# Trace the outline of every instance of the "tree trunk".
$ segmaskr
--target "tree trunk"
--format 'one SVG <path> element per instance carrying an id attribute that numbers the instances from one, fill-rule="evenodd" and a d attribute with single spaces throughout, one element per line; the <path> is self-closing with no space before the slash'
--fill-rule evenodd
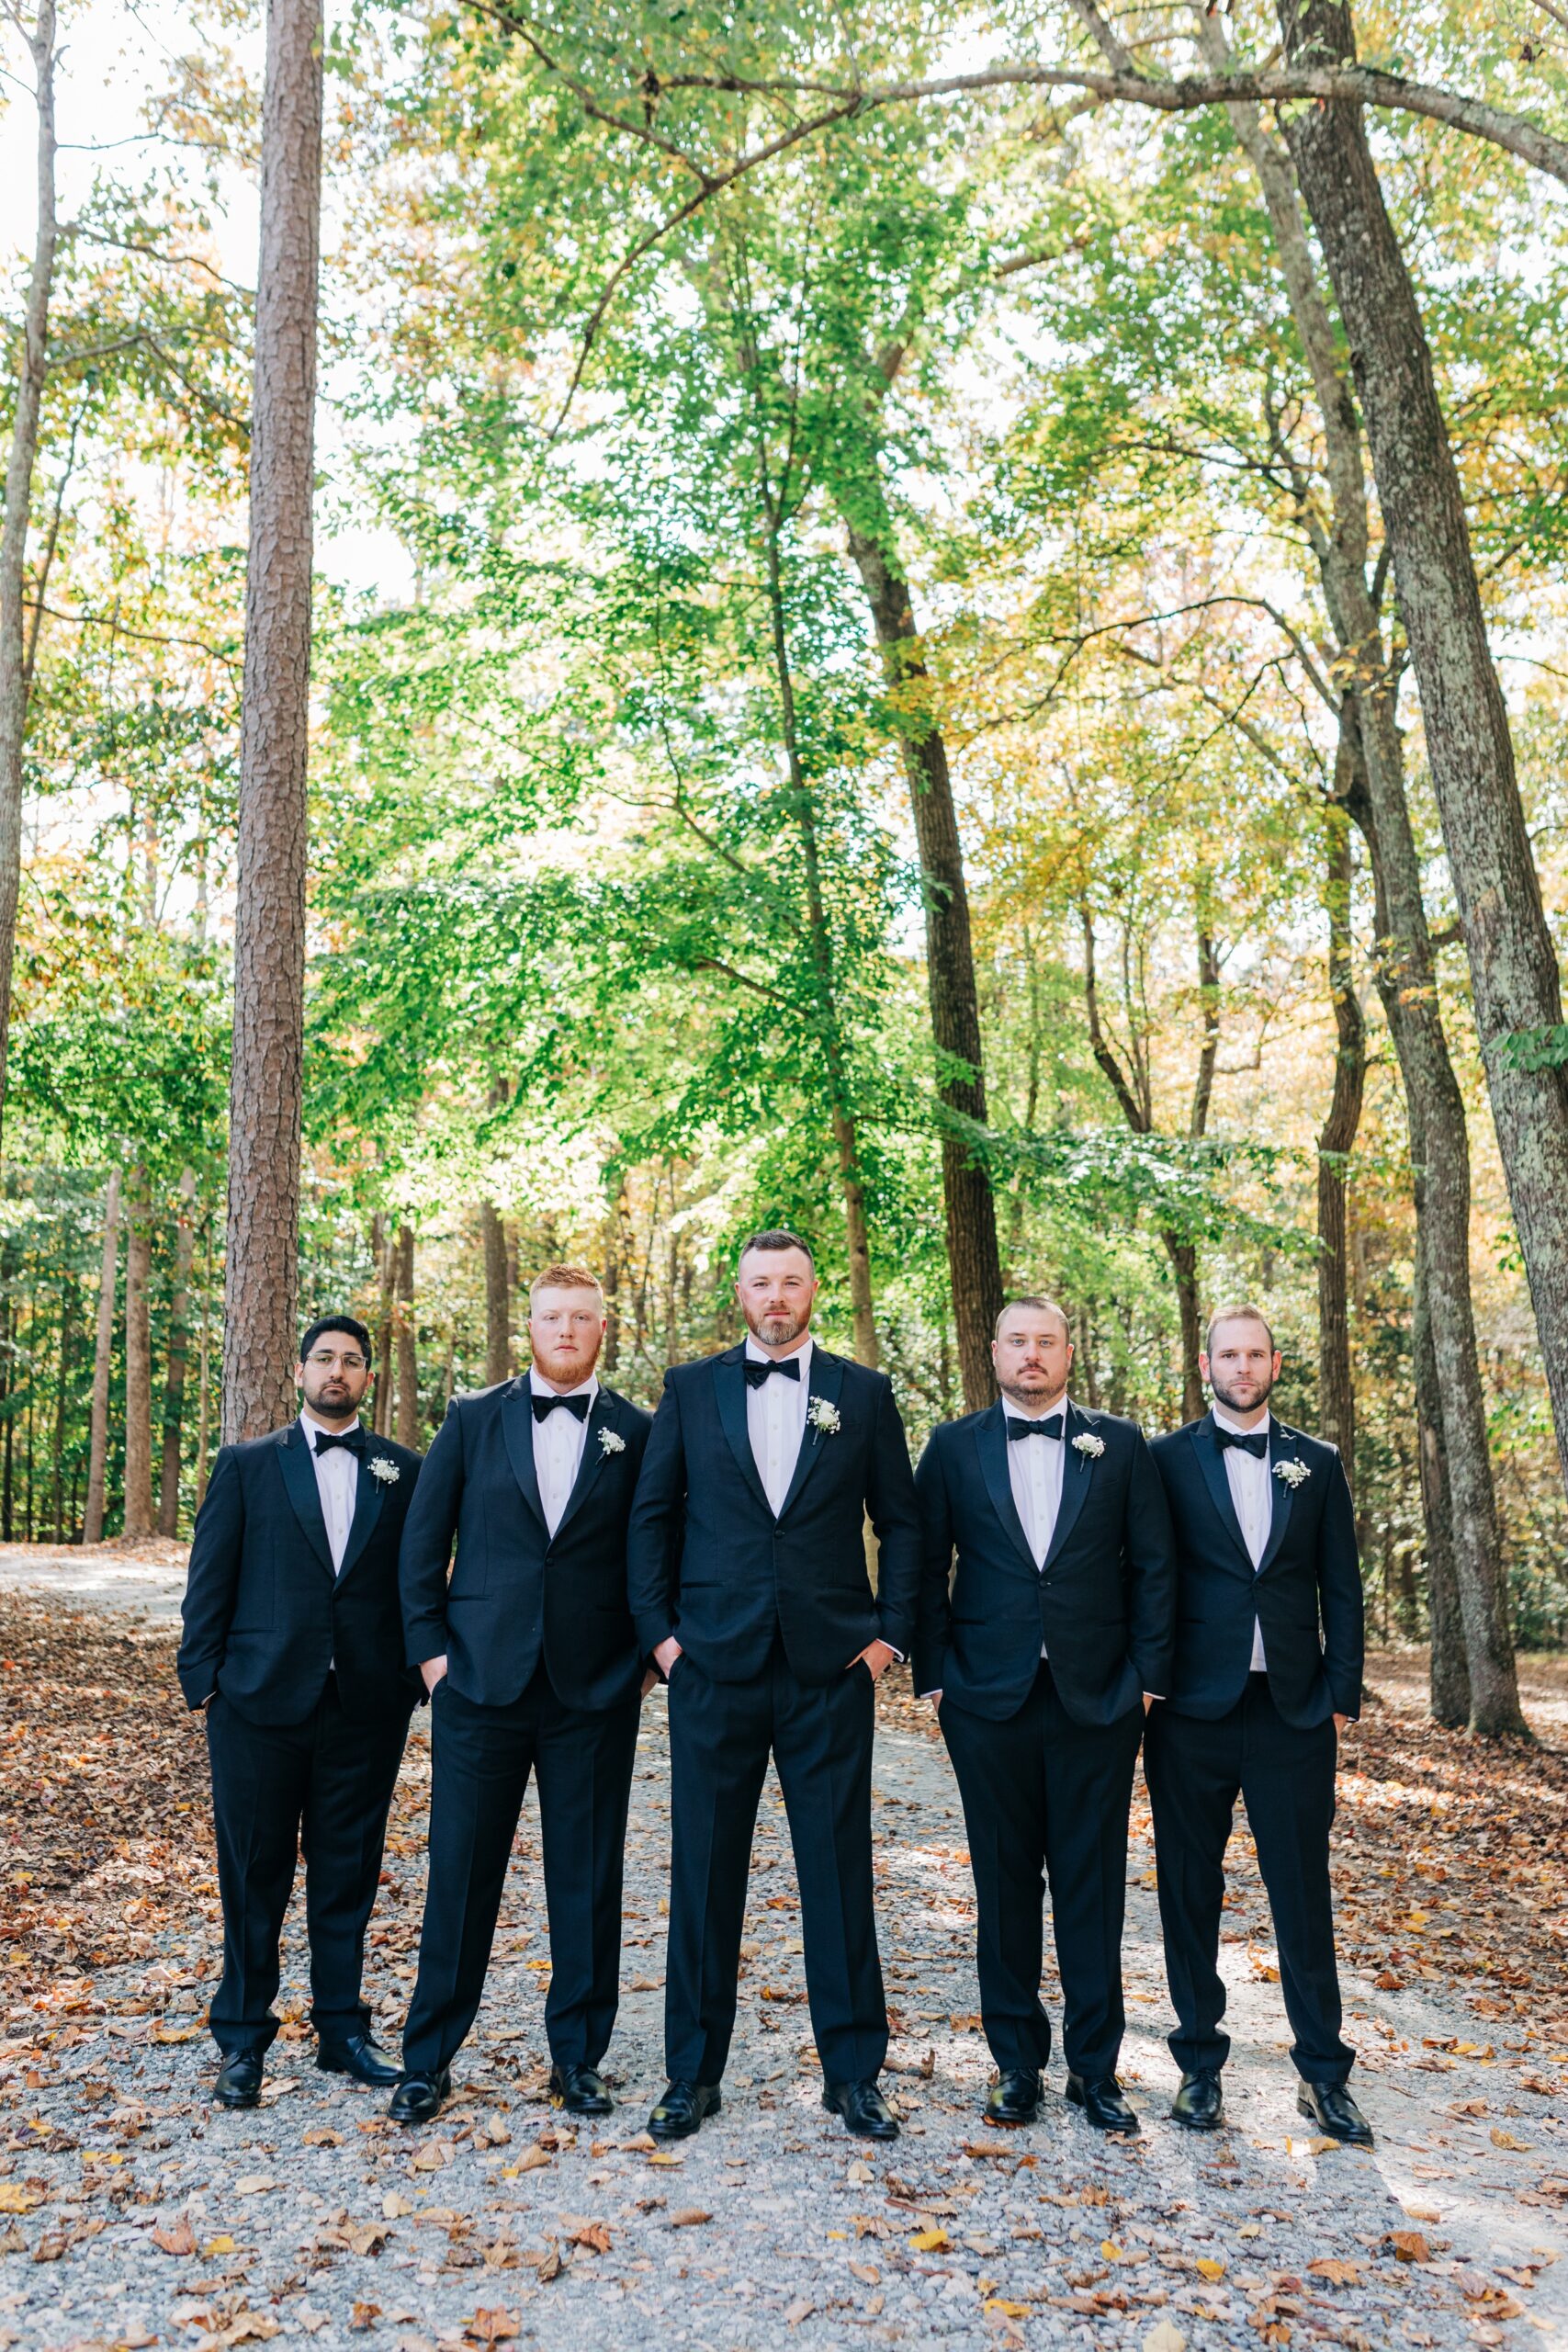
<path id="1" fill-rule="evenodd" d="M 85 1545 L 102 1542 L 105 1512 L 109 1399 L 118 1271 L 120 1179 L 118 1169 L 111 1169 L 106 1188 L 99 1295 L 96 1317 L 94 1374 L 91 1398 L 88 1483 L 84 1516 L 83 1541 Z"/>
<path id="2" fill-rule="evenodd" d="M 1427 1302 L 1428 1282 L 1424 1261 L 1425 1221 L 1418 1219 L 1413 1327 L 1413 1347 L 1420 1477 L 1427 1543 L 1429 1634 L 1429 1705 L 1434 1720 L 1450 1728 L 1463 1727 L 1470 1719 L 1471 1695 L 1463 1617 L 1453 1549 L 1450 1495 L 1443 1429 L 1443 1405 Z"/>
<path id="3" fill-rule="evenodd" d="M 1196 1245 L 1168 1231 L 1162 1231 L 1161 1238 L 1172 1269 L 1177 1291 L 1183 1388 L 1182 1420 L 1190 1422 L 1201 1418 L 1205 1409 L 1199 1358 L 1202 1335 L 1200 1312 Z"/>
<path id="4" fill-rule="evenodd" d="M 1348 1165 L 1361 1115 L 1366 1063 L 1365 1023 L 1356 993 L 1352 956 L 1351 904 L 1353 876 L 1349 819 L 1342 806 L 1331 805 L 1325 812 L 1327 854 L 1325 898 L 1329 931 L 1328 976 L 1337 1027 L 1337 1048 L 1330 1106 L 1317 1140 L 1318 1296 L 1320 1324 L 1319 1435 L 1339 1447 L 1347 1476 L 1354 1487 L 1354 1398 L 1349 1344 L 1347 1272 Z"/>
<path id="5" fill-rule="evenodd" d="M 1530 1287 L 1564 1478 L 1568 1478 L 1568 1068 L 1516 1068 L 1506 1041 L 1562 1027 L 1561 981 L 1520 800 L 1506 710 L 1490 653 L 1462 498 L 1416 294 L 1382 192 L 1359 106 L 1328 100 L 1296 109 L 1285 121 L 1286 138 L 1317 231 L 1349 343 L 1403 616 L 1419 686 L 1428 761 L 1471 969 L 1475 1012 L 1496 1130 Z M 1354 38 L 1345 0 L 1277 0 L 1290 61 L 1333 65 L 1354 59 Z M 1472 1650 L 1472 1707 L 1518 1717 L 1511 1675 L 1495 1690 L 1479 1686 Z M 1465 1518 L 1456 1491 L 1456 1534 Z"/>
<path id="6" fill-rule="evenodd" d="M 307 770 L 322 74 L 321 0 L 268 0 L 262 140 L 261 203 L 238 827 L 222 1416 L 227 1441 L 255 1437 L 292 1419 L 297 1408 L 290 1371 L 296 1360 L 307 824 Z"/>
<path id="7" fill-rule="evenodd" d="M 195 1172 L 188 1167 L 182 1170 L 178 1187 L 174 1271 L 170 1305 L 163 1424 L 163 1442 L 157 1525 L 159 1534 L 173 1540 L 178 1530 L 184 1400 L 189 1352 L 190 1280 L 195 1241 L 194 1207 Z"/>
<path id="8" fill-rule="evenodd" d="M 152 1211 L 147 1170 L 140 1166 L 133 1170 L 128 1193 L 125 1375 L 125 1483 L 123 1532 L 128 1538 L 143 1539 L 154 1532 L 152 1464 L 152 1372 L 150 1311 L 152 1261 Z"/>
<path id="9" fill-rule="evenodd" d="M 74 1285 L 68 1272 L 63 1279 L 60 1317 L 58 1377 L 55 1422 L 51 1452 L 51 1498 L 52 1540 L 58 1544 L 64 1540 L 63 1512 L 64 1509 L 63 1460 L 68 1422 L 72 1328 L 74 1301 Z"/>
<path id="10" fill-rule="evenodd" d="M 35 74 L 37 220 L 6 481 L 4 523 L 0 534 L 0 1124 L 3 1127 L 7 1071 L 8 1033 L 20 875 L 25 739 L 28 688 L 24 604 L 27 546 L 42 395 L 48 365 L 48 322 L 58 232 L 55 182 L 56 12 L 54 0 L 39 0 L 33 28 L 28 36 Z"/>
<path id="11" fill-rule="evenodd" d="M 406 1224 L 400 1227 L 396 1244 L 397 1277 L 395 1317 L 395 1340 L 397 1380 L 395 1434 L 397 1442 L 414 1450 L 418 1447 L 420 1429 L 416 1332 L 414 1320 L 415 1280 L 414 1235 Z"/>
<path id="12" fill-rule="evenodd" d="M 388 1233 L 385 1220 L 378 1212 L 373 1216 L 371 1226 L 371 1251 L 378 1267 L 379 1294 L 372 1336 L 376 1376 L 372 1405 L 373 1430 L 377 1435 L 389 1436 L 392 1431 L 396 1389 L 393 1353 L 396 1240 Z"/>
<path id="13" fill-rule="evenodd" d="M 197 1428 L 193 1511 L 198 1514 L 207 1497 L 210 1426 L 210 1306 L 212 1292 L 212 1224 L 209 1216 L 206 1228 L 205 1273 L 201 1291 L 199 1318 Z"/>
<path id="14" fill-rule="evenodd" d="M 513 1377 L 511 1326 L 512 1303 L 508 1281 L 508 1254 L 504 1222 L 492 1203 L 485 1200 L 479 1208 L 485 1274 L 486 1317 L 486 1386 L 494 1386 Z"/>
<path id="15" fill-rule="evenodd" d="M 909 788 L 924 904 L 928 992 L 939 1102 L 957 1118 L 984 1127 L 987 1115 L 979 1014 L 965 874 L 945 744 L 931 711 L 931 684 L 907 582 L 897 563 L 892 526 L 877 485 L 872 531 L 849 521 L 849 548 L 864 586 L 886 675 L 899 696 L 900 748 Z M 964 1397 L 969 1410 L 984 1408 L 996 1395 L 990 1342 L 1004 1295 L 993 1192 L 987 1172 L 964 1135 L 943 1129 L 942 1142 L 946 1251 Z"/>
<path id="16" fill-rule="evenodd" d="M 605 1328 L 602 1361 L 605 1376 L 613 1375 L 618 1368 L 621 1339 L 620 1282 L 621 1263 L 619 1217 L 615 1210 L 605 1219 L 603 1286 L 605 1306 Z"/>

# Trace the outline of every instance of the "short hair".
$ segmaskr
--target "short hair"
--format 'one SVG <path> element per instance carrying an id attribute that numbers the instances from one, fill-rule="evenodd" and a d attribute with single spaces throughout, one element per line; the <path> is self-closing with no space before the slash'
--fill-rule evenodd
<path id="1" fill-rule="evenodd" d="M 352 1337 L 359 1347 L 368 1365 L 374 1358 L 370 1332 L 361 1321 L 346 1314 L 332 1314 L 316 1319 L 306 1329 L 299 1344 L 299 1362 L 304 1363 L 321 1337 L 335 1330 Z"/>
<path id="2" fill-rule="evenodd" d="M 815 1258 L 809 1241 L 792 1229 L 779 1227 L 762 1229 L 753 1233 L 742 1243 L 736 1261 L 738 1276 L 746 1256 L 754 1250 L 775 1251 L 797 1250 L 806 1255 L 815 1273 Z"/>
<path id="3" fill-rule="evenodd" d="M 569 1263 L 558 1263 L 547 1267 L 532 1278 L 529 1284 L 529 1302 L 531 1310 L 536 1294 L 545 1288 L 575 1289 L 590 1289 L 598 1294 L 603 1303 L 603 1286 L 598 1277 L 583 1267 Z"/>
<path id="4" fill-rule="evenodd" d="M 1223 1323 L 1234 1320 L 1251 1320 L 1261 1326 L 1268 1336 L 1270 1352 L 1275 1352 L 1275 1340 L 1271 1326 L 1266 1314 L 1251 1303 L 1243 1302 L 1221 1306 L 1210 1315 L 1205 1329 L 1204 1353 L 1213 1355 L 1213 1333 Z"/>
<path id="5" fill-rule="evenodd" d="M 1070 1340 L 1071 1326 L 1066 1312 L 1056 1301 L 1041 1295 L 1031 1295 L 1013 1298 L 1006 1301 L 997 1317 L 993 1333 L 994 1338 L 999 1336 L 1002 1323 L 1007 1314 L 1016 1308 L 1025 1308 L 1049 1313 L 1059 1318 L 1065 1334 Z"/>

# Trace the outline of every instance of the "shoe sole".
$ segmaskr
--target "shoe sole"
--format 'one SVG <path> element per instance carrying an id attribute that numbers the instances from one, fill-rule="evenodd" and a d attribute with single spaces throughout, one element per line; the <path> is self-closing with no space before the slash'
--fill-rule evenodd
<path id="1" fill-rule="evenodd" d="M 899 2136 L 900 2127 L 897 2118 L 891 2118 L 886 2122 L 873 2126 L 852 2124 L 845 2116 L 841 2108 L 825 2098 L 822 2105 L 825 2111 L 839 2117 L 852 2135 L 879 2142 L 890 2141 Z"/>
<path id="2" fill-rule="evenodd" d="M 1182 2129 L 1191 2132 L 1208 2133 L 1226 2128 L 1226 2120 L 1223 2112 L 1211 2119 L 1194 2118 L 1179 2113 L 1173 2109 L 1169 2119 Z"/>
<path id="3" fill-rule="evenodd" d="M 982 2111 L 982 2121 L 992 2128 L 1007 2129 L 1017 2129 L 1032 2124 L 1038 2120 L 1040 2110 L 1038 2103 L 1026 2113 L 1015 2114 L 1001 2114 L 987 2109 Z"/>
<path id="4" fill-rule="evenodd" d="M 365 2087 L 378 2090 L 391 2090 L 400 2077 L 396 2070 L 389 2071 L 385 2075 L 367 2075 L 350 2066 L 318 2055 L 315 2062 L 317 2069 L 355 2082 Z"/>
<path id="5" fill-rule="evenodd" d="M 1375 2143 L 1375 2138 L 1370 2128 L 1363 2133 L 1346 2133 L 1335 2131 L 1323 2121 L 1307 2103 L 1298 2100 L 1298 2113 L 1314 2123 L 1315 2129 L 1325 2136 L 1333 2140 L 1339 2145 L 1371 2149 Z"/>
<path id="6" fill-rule="evenodd" d="M 1073 2098 L 1068 2095 L 1066 2101 L 1088 2125 L 1108 2137 L 1132 2138 L 1140 2134 L 1141 2125 L 1136 2119 L 1130 2124 L 1100 2123 L 1089 2113 L 1081 2101 Z"/>
<path id="7" fill-rule="evenodd" d="M 712 2102 L 689 2122 L 672 2128 L 657 2126 L 650 2119 L 648 2127 L 649 2135 L 658 2140 L 675 2140 L 694 2136 L 700 2129 L 703 2122 L 723 2110 L 721 2099 L 716 2094 Z"/>
<path id="8" fill-rule="evenodd" d="M 233 2097 L 214 2093 L 213 2103 L 230 2111 L 241 2111 L 254 2109 L 260 2104 L 260 2093 L 243 2097 Z"/>

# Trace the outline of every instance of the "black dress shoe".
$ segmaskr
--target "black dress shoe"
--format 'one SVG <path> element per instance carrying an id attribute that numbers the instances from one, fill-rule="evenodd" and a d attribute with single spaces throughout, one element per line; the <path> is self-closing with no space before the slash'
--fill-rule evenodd
<path id="1" fill-rule="evenodd" d="M 900 2126 L 897 2119 L 874 2080 L 863 2079 L 823 2086 L 823 2107 L 840 2115 L 851 2133 L 882 2142 L 898 2136 Z"/>
<path id="2" fill-rule="evenodd" d="M 367 2034 L 363 2033 L 337 2041 L 321 2041 L 315 2063 L 321 2070 L 345 2075 L 366 2086 L 379 2088 L 393 2086 L 401 2079 L 401 2068 Z"/>
<path id="3" fill-rule="evenodd" d="M 985 2105 L 985 2117 L 989 2123 L 1000 2125 L 1022 2125 L 1036 2120 L 1041 2096 L 1041 2079 L 1038 2071 L 1028 2069 L 1004 2069 L 989 2089 Z"/>
<path id="4" fill-rule="evenodd" d="M 1087 2120 L 1104 2132 L 1129 2137 L 1140 2132 L 1139 2118 L 1127 2101 L 1114 2074 L 1087 2083 L 1081 2078 L 1069 2073 L 1066 2082 L 1066 2096 L 1068 2102 L 1081 2108 Z"/>
<path id="5" fill-rule="evenodd" d="M 248 2109 L 257 2106 L 264 2075 L 264 2053 L 257 2050 L 243 2050 L 229 2054 L 224 2060 L 216 2080 L 213 2096 L 217 2103 L 230 2109 Z"/>
<path id="6" fill-rule="evenodd" d="M 552 2098 L 567 2112 L 584 2116 L 604 2116 L 612 2113 L 615 2102 L 595 2068 L 585 2065 L 552 2066 L 550 2080 Z"/>
<path id="7" fill-rule="evenodd" d="M 671 2080 L 649 2117 L 648 2131 L 658 2140 L 676 2140 L 695 2134 L 705 2118 L 722 2109 L 721 2087 L 717 2085 L 705 2086 L 683 2079 Z"/>
<path id="8" fill-rule="evenodd" d="M 1344 2085 L 1303 2083 L 1298 2086 L 1298 2110 L 1312 2119 L 1324 2134 L 1348 2145 L 1370 2147 L 1374 2143 L 1371 2128 Z"/>
<path id="9" fill-rule="evenodd" d="M 404 2124 L 419 2124 L 434 2120 L 451 2091 L 451 2069 L 444 2067 L 437 2072 L 410 2072 L 403 2075 L 389 2102 L 388 2111 L 389 2119 Z"/>
<path id="10" fill-rule="evenodd" d="M 1217 2070 L 1196 2070 L 1184 2073 L 1170 2111 L 1172 2120 L 1190 2130 L 1207 2132 L 1222 2129 L 1225 2120 L 1220 2075 Z"/>

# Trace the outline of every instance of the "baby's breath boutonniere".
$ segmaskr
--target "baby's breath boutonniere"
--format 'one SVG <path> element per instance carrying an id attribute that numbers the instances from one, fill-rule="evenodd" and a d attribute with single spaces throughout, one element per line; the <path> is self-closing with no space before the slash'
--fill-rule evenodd
<path id="1" fill-rule="evenodd" d="M 1095 1433 L 1084 1431 L 1077 1434 L 1071 1442 L 1072 1448 L 1084 1463 L 1100 1458 L 1105 1452 L 1105 1442 Z"/>
<path id="2" fill-rule="evenodd" d="M 1298 1459 L 1286 1458 L 1274 1463 L 1273 1475 L 1284 1482 L 1287 1487 L 1292 1491 L 1305 1483 L 1311 1475 L 1309 1466 Z"/>
<path id="3" fill-rule="evenodd" d="M 840 1414 L 835 1405 L 828 1398 L 813 1395 L 808 1399 L 807 1419 L 809 1425 L 826 1436 L 837 1435 L 841 1426 Z"/>
<path id="4" fill-rule="evenodd" d="M 625 1441 L 617 1432 L 606 1427 L 602 1427 L 597 1433 L 603 1455 L 609 1456 L 625 1451 Z"/>
<path id="5" fill-rule="evenodd" d="M 368 1466 L 371 1476 L 383 1485 L 389 1486 L 398 1482 L 400 1476 L 400 1467 L 388 1456 L 375 1455 L 369 1459 Z"/>

